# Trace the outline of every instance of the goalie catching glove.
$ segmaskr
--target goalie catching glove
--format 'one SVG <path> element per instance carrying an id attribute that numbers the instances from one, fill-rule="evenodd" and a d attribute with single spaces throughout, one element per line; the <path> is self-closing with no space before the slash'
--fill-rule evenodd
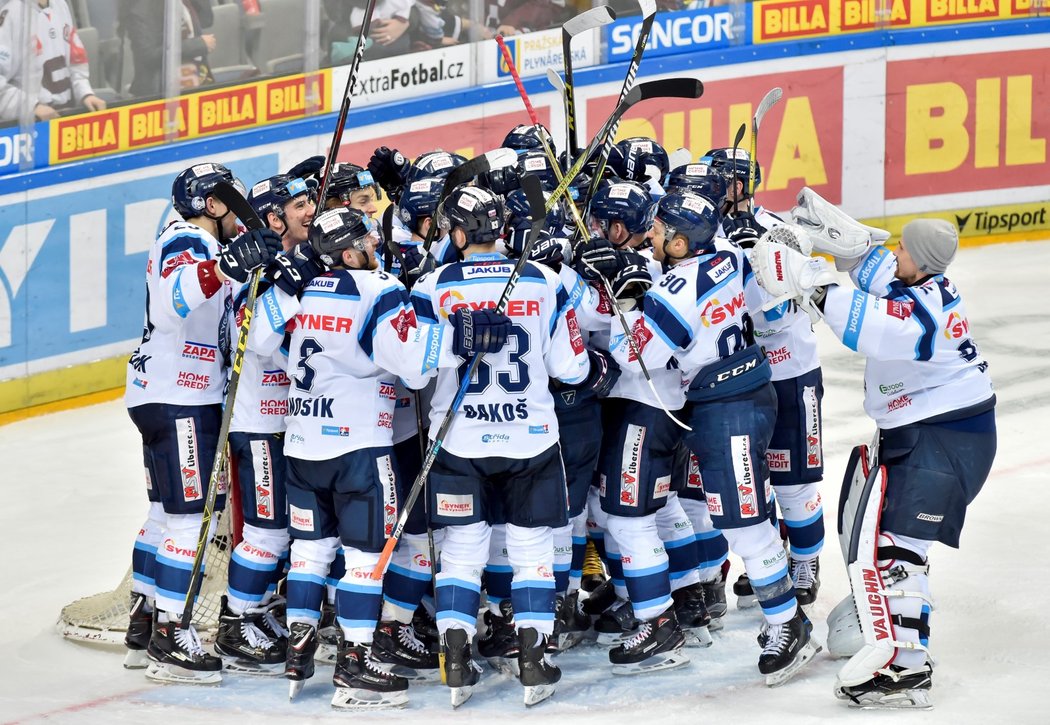
<path id="1" fill-rule="evenodd" d="M 874 244 L 879 244 L 889 239 L 889 232 L 862 224 L 846 214 L 808 187 L 804 187 L 798 195 L 797 202 L 791 213 L 792 220 L 809 234 L 816 252 L 830 255 L 835 258 L 837 269 L 845 272 L 855 266 Z"/>
<path id="2" fill-rule="evenodd" d="M 756 244 L 751 253 L 750 260 L 758 282 L 773 299 L 763 304 L 763 310 L 768 310 L 785 301 L 795 299 L 813 316 L 815 314 L 813 296 L 825 286 L 836 281 L 835 275 L 824 259 L 808 257 L 784 245 L 763 239 Z"/>

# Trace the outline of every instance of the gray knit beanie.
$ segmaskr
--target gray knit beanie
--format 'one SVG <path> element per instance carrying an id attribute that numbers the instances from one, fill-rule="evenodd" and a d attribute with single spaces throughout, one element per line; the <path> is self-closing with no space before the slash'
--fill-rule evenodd
<path id="1" fill-rule="evenodd" d="M 906 224 L 902 231 L 902 238 L 908 252 L 922 273 L 939 274 L 944 272 L 953 260 L 957 251 L 959 243 L 957 228 L 950 222 L 942 219 L 917 219 Z"/>

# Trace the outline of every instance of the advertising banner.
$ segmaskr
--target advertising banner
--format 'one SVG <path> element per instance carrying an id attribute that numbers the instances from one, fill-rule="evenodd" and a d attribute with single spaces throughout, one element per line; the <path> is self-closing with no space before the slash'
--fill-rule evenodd
<path id="1" fill-rule="evenodd" d="M 46 124 L 37 124 L 34 132 L 26 134 L 21 133 L 19 127 L 12 127 L 0 129 L 0 175 L 19 172 L 23 161 L 37 160 L 35 164 L 30 164 L 29 168 L 46 164 L 48 149 L 48 128 Z"/>
<path id="2" fill-rule="evenodd" d="M 365 104 L 373 104 L 404 100 L 411 97 L 468 88 L 472 85 L 472 49 L 470 45 L 459 45 L 390 58 L 361 62 L 353 93 L 354 98 Z M 333 92 L 341 96 L 346 86 L 349 65 L 334 69 Z M 334 98 L 334 106 L 338 108 L 342 98 Z"/>
<path id="3" fill-rule="evenodd" d="M 561 72 L 564 68 L 562 34 L 560 27 L 553 29 L 506 37 L 505 42 L 521 77 L 544 75 L 549 67 Z M 483 84 L 511 80 L 511 75 L 498 45 L 491 42 L 478 45 L 481 57 L 478 82 Z M 574 38 L 572 42 L 573 69 L 596 65 L 598 61 L 597 33 L 585 32 Z"/>
<path id="4" fill-rule="evenodd" d="M 657 13 L 645 51 L 646 57 L 675 54 L 697 50 L 708 50 L 748 42 L 749 35 L 746 24 L 738 28 L 734 26 L 735 19 L 733 8 L 725 7 Z M 632 57 L 642 24 L 640 15 L 618 20 L 604 27 L 609 62 L 628 61 Z M 741 20 L 750 19 L 750 13 L 742 13 Z"/>

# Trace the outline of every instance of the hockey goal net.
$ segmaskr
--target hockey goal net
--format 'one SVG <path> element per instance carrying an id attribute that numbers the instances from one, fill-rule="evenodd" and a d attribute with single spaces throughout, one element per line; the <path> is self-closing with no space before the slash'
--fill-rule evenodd
<path id="1" fill-rule="evenodd" d="M 122 580 L 114 590 L 96 594 L 76 600 L 63 608 L 56 626 L 62 636 L 77 641 L 105 645 L 123 645 L 128 623 L 132 576 L 130 565 Z M 229 515 L 228 511 L 239 511 L 239 504 L 236 500 L 237 485 L 233 485 L 226 511 L 215 512 L 215 534 L 206 548 L 201 588 L 193 612 L 193 623 L 204 638 L 211 638 L 217 629 L 222 596 L 225 592 L 230 558 L 240 536 L 240 516 Z"/>

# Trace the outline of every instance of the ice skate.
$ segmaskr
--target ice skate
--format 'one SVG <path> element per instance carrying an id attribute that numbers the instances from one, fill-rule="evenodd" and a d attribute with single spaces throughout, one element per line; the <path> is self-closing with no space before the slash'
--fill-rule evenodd
<path id="1" fill-rule="evenodd" d="M 748 575 L 744 572 L 733 585 L 733 590 L 734 594 L 737 598 L 736 602 L 739 609 L 747 609 L 755 607 L 758 603 L 757 597 L 754 593 Z"/>
<path id="2" fill-rule="evenodd" d="M 713 581 L 700 583 L 703 589 L 705 602 L 710 618 L 707 630 L 712 631 L 722 629 L 724 625 L 724 618 L 727 612 L 727 603 L 725 590 L 726 586 L 725 579 L 717 578 Z"/>
<path id="3" fill-rule="evenodd" d="M 680 651 L 686 641 L 672 606 L 657 616 L 640 624 L 637 633 L 609 652 L 609 658 L 613 665 L 612 670 L 613 674 L 624 675 L 638 674 L 683 666 L 689 662 L 689 658 Z"/>
<path id="4" fill-rule="evenodd" d="M 566 596 L 558 598 L 556 606 L 556 616 L 554 632 L 555 636 L 551 637 L 553 653 L 567 650 L 580 643 L 590 629 L 591 623 L 590 616 L 585 614 L 580 610 L 578 602 L 578 591 L 573 591 Z"/>
<path id="5" fill-rule="evenodd" d="M 152 610 L 147 610 L 148 602 L 145 595 L 138 593 L 132 592 L 129 607 L 129 622 L 125 637 L 125 645 L 128 650 L 122 665 L 127 669 L 143 669 L 149 666 L 147 651 L 152 632 L 153 622 Z"/>
<path id="6" fill-rule="evenodd" d="M 527 627 L 520 630 L 519 635 L 520 644 L 518 661 L 519 667 L 519 680 L 524 687 L 524 702 L 527 708 L 549 699 L 555 692 L 555 684 L 561 679 L 561 670 L 547 659 L 546 652 L 548 639 L 547 635 L 540 635 L 535 628 Z"/>
<path id="7" fill-rule="evenodd" d="M 443 670 L 444 680 L 450 689 L 451 701 L 453 708 L 457 708 L 469 700 L 473 692 L 473 688 L 480 679 L 481 667 L 472 659 L 470 642 L 468 634 L 464 629 L 448 629 L 444 636 L 444 655 Z"/>
<path id="8" fill-rule="evenodd" d="M 289 680 L 289 699 L 295 699 L 305 685 L 306 680 L 312 677 L 315 671 L 315 654 L 318 647 L 318 639 L 316 627 L 306 623 L 298 622 L 292 624 L 287 649 L 284 674 L 285 678 Z"/>
<path id="9" fill-rule="evenodd" d="M 321 609 L 321 615 L 317 630 L 318 647 L 315 657 L 316 662 L 320 664 L 335 664 L 341 633 L 337 624 L 334 604 L 323 601 Z"/>
<path id="10" fill-rule="evenodd" d="M 158 682 L 192 684 L 216 684 L 221 682 L 222 661 L 217 657 L 206 652 L 194 627 L 183 629 L 174 621 L 159 621 L 159 615 L 156 611 L 152 634 L 148 645 L 147 652 L 150 661 L 146 671 L 147 677 Z"/>
<path id="11" fill-rule="evenodd" d="M 371 656 L 371 644 L 345 642 L 339 648 L 333 678 L 336 690 L 331 703 L 333 708 L 348 710 L 372 710 L 401 708 L 408 704 L 408 680 L 381 669 Z"/>
<path id="12" fill-rule="evenodd" d="M 806 561 L 790 561 L 789 571 L 796 591 L 796 599 L 801 606 L 808 606 L 815 602 L 820 585 L 819 570 L 819 558 Z"/>
<path id="13" fill-rule="evenodd" d="M 417 608 L 413 615 L 412 623 L 416 636 L 424 645 L 428 650 L 436 652 L 439 648 L 440 639 L 435 618 L 421 603 Z"/>
<path id="14" fill-rule="evenodd" d="M 285 662 L 287 639 L 275 640 L 268 636 L 261 625 L 265 613 L 263 609 L 249 610 L 241 615 L 234 614 L 229 608 L 226 596 L 222 596 L 218 631 L 214 645 L 215 652 L 222 658 L 225 669 L 232 672 L 255 675 L 274 676 L 282 674 Z"/>
<path id="15" fill-rule="evenodd" d="M 766 676 L 766 684 L 771 687 L 781 685 L 790 679 L 822 649 L 811 638 L 812 624 L 800 607 L 793 618 L 786 623 L 779 625 L 766 625 L 760 637 L 764 639 L 763 649 L 758 662 L 760 672 Z"/>
<path id="16" fill-rule="evenodd" d="M 836 685 L 835 694 L 839 699 L 848 700 L 849 707 L 863 709 L 930 709 L 934 706 L 930 696 L 932 685 L 932 668 L 928 662 L 917 668 L 907 669 L 892 665 L 873 674 L 872 679 L 859 685 L 847 686 Z"/>
<path id="17" fill-rule="evenodd" d="M 701 585 L 697 583 L 672 592 L 675 613 L 681 628 L 686 637 L 685 647 L 708 647 L 712 645 L 713 641 L 709 631 L 709 626 L 711 619 L 705 603 L 703 589 Z"/>
<path id="18" fill-rule="evenodd" d="M 580 590 L 588 596 L 580 596 L 580 602 L 582 611 L 586 614 L 596 616 L 600 614 L 616 603 L 617 599 L 614 586 L 611 580 L 606 579 L 600 582 L 593 591 L 588 592 Z"/>
<path id="19" fill-rule="evenodd" d="M 500 614 L 496 615 L 491 610 L 484 613 L 483 618 L 488 627 L 488 633 L 477 641 L 478 652 L 489 664 L 496 671 L 518 677 L 518 663 L 519 645 L 517 632 L 513 620 L 512 604 L 508 599 L 500 602 Z"/>
<path id="20" fill-rule="evenodd" d="M 617 646 L 627 639 L 634 635 L 638 627 L 638 623 L 634 615 L 633 608 L 629 601 L 619 601 L 600 615 L 593 625 L 597 636 L 597 643 L 602 646 Z"/>
<path id="21" fill-rule="evenodd" d="M 378 666 L 391 673 L 405 678 L 411 682 L 436 682 L 440 680 L 439 662 L 437 653 L 428 649 L 417 637 L 414 626 L 391 620 L 379 621 L 375 631 L 372 646 L 372 656 Z"/>

